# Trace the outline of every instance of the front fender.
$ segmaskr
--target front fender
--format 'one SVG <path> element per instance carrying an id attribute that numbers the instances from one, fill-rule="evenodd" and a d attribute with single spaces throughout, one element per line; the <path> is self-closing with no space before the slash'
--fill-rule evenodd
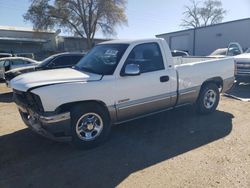
<path id="1" fill-rule="evenodd" d="M 108 83 L 92 82 L 79 82 L 75 83 L 68 83 L 51 85 L 37 88 L 36 88 L 30 91 L 40 97 L 45 112 L 50 112 L 54 111 L 59 107 L 65 104 L 70 103 L 81 101 L 101 101 L 108 106 L 113 106 L 114 104 L 112 88 L 109 87 Z"/>

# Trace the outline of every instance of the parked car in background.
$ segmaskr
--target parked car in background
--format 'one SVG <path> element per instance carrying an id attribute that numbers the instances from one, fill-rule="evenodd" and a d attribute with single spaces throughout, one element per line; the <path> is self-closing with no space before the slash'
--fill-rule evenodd
<path id="1" fill-rule="evenodd" d="M 38 62 L 32 59 L 21 57 L 9 57 L 5 58 L 1 58 L 0 61 L 0 79 L 4 79 L 5 77 L 5 72 L 9 71 L 10 70 L 23 67 L 27 68 L 33 66 L 38 65 Z"/>
<path id="2" fill-rule="evenodd" d="M 12 54 L 8 53 L 0 53 L 0 58 L 10 57 L 14 56 Z"/>
<path id="3" fill-rule="evenodd" d="M 47 58 L 35 65 L 30 67 L 26 67 L 22 68 L 14 69 L 5 73 L 5 78 L 7 87 L 10 81 L 10 80 L 19 75 L 30 72 L 37 71 L 45 70 L 62 68 L 71 67 L 73 66 L 80 61 L 80 59 L 84 57 L 85 53 L 60 53 L 51 56 Z"/>
<path id="4" fill-rule="evenodd" d="M 240 55 L 234 57 L 236 65 L 235 78 L 237 82 L 237 83 L 244 82 L 246 83 L 250 83 L 250 50 L 249 48 L 246 52 Z"/>
<path id="5" fill-rule="evenodd" d="M 218 49 L 212 53 L 209 57 L 223 58 L 224 57 L 230 56 L 234 56 L 235 64 L 236 64 L 235 75 L 235 79 L 237 83 L 243 82 L 248 83 L 250 83 L 250 48 L 249 48 L 243 53 L 242 47 L 237 43 L 230 43 L 229 47 L 227 48 Z"/>
<path id="6" fill-rule="evenodd" d="M 172 56 L 175 57 L 182 57 L 189 56 L 188 52 L 178 50 L 175 50 L 171 51 Z"/>
<path id="7" fill-rule="evenodd" d="M 68 68 L 35 72 L 21 75 L 13 79 L 10 84 L 13 89 L 14 95 L 14 99 L 19 109 L 21 117 L 26 125 L 39 134 L 48 138 L 61 141 L 71 141 L 79 147 L 87 148 L 95 146 L 105 140 L 109 134 L 110 130 L 112 124 L 117 124 L 185 105 L 195 104 L 198 112 L 202 114 L 207 114 L 215 111 L 219 102 L 220 96 L 219 91 L 224 92 L 232 87 L 234 80 L 234 58 L 214 59 L 207 61 L 199 61 L 190 64 L 175 65 L 168 45 L 164 39 L 150 39 L 148 40 L 126 40 L 110 41 L 96 45 L 74 68 Z"/>
<path id="8" fill-rule="evenodd" d="M 24 57 L 32 59 L 36 58 L 35 57 L 33 53 L 15 53 L 17 54 L 13 54 L 17 57 Z"/>
<path id="9" fill-rule="evenodd" d="M 211 53 L 209 56 L 210 57 L 220 58 L 228 56 L 234 56 L 239 55 L 243 53 L 243 50 L 240 44 L 238 43 L 233 42 L 228 45 L 228 48 L 220 48 Z"/>
<path id="10" fill-rule="evenodd" d="M 217 49 L 208 56 L 212 57 L 226 57 L 228 49 L 226 48 L 220 48 L 218 49 Z"/>

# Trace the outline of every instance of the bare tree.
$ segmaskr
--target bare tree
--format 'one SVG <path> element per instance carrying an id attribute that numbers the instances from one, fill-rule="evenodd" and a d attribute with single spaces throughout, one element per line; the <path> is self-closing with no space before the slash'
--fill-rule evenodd
<path id="1" fill-rule="evenodd" d="M 24 19 L 33 23 L 33 27 L 38 30 L 45 29 L 51 29 L 55 27 L 62 27 L 74 33 L 83 38 L 86 38 L 87 40 L 88 47 L 91 48 L 96 33 L 99 29 L 106 35 L 111 35 L 115 34 L 115 29 L 117 25 L 127 24 L 127 19 L 125 13 L 126 4 L 126 0 L 60 0 L 32 0 L 31 4 L 27 12 L 24 16 Z"/>
<path id="2" fill-rule="evenodd" d="M 185 17 L 182 21 L 181 27 L 182 26 L 186 28 L 194 27 L 192 28 L 194 28 L 202 26 L 200 24 L 200 8 L 197 6 L 199 6 L 199 2 L 194 1 L 196 0 L 191 0 L 191 5 L 189 6 L 185 6 L 185 10 L 186 9 L 183 13 L 183 14 Z"/>
<path id="3" fill-rule="evenodd" d="M 213 25 L 214 24 L 221 23 L 227 11 L 222 8 L 222 2 L 219 0 L 207 0 L 202 4 L 199 2 L 195 0 L 191 0 L 191 5 L 187 6 L 185 6 L 185 11 L 183 12 L 184 18 L 182 22 L 181 26 L 187 28 L 195 28 L 203 26 Z"/>

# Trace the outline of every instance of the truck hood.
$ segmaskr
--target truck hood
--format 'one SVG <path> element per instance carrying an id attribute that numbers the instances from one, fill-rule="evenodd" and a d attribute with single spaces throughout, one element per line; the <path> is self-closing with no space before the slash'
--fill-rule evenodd
<path id="1" fill-rule="evenodd" d="M 26 91 L 35 87 L 39 87 L 48 85 L 57 84 L 67 83 L 76 82 L 81 82 L 96 81 L 101 80 L 102 76 L 97 74 L 82 72 L 79 71 L 71 68 L 63 68 L 65 69 L 61 69 L 42 71 L 34 72 L 21 75 L 18 76 L 11 80 L 10 85 L 11 88 L 21 91 Z"/>

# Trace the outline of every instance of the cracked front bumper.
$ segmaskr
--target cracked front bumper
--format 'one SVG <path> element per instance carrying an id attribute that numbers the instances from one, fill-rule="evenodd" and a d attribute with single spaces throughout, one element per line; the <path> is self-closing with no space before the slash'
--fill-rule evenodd
<path id="1" fill-rule="evenodd" d="M 38 134 L 47 138 L 54 140 L 63 142 L 70 141 L 71 141 L 70 130 L 70 122 L 71 118 L 70 117 L 70 113 L 68 112 L 60 114 L 44 116 L 32 111 L 32 110 L 24 108 L 20 106 L 18 106 L 20 113 L 21 116 L 25 124 L 31 129 Z"/>

